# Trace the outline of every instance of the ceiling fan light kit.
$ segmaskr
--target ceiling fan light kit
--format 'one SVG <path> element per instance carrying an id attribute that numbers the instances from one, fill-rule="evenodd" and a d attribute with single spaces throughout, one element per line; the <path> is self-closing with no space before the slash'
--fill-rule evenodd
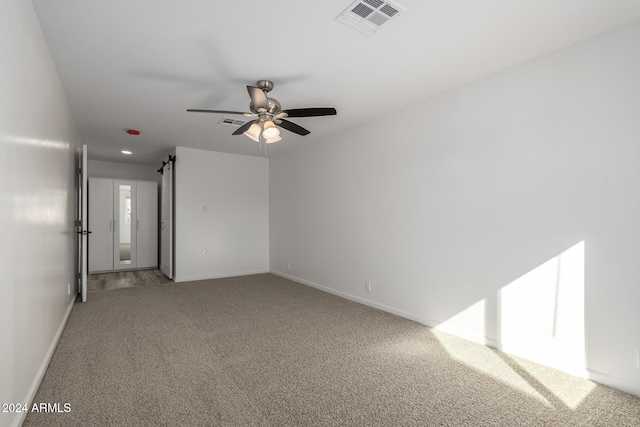
<path id="1" fill-rule="evenodd" d="M 279 136 L 280 134 L 279 130 L 276 127 L 273 121 L 269 120 L 268 120 L 264 122 L 263 126 L 264 130 L 263 129 L 262 136 L 266 139 L 273 139 Z"/>
<path id="2" fill-rule="evenodd" d="M 244 112 L 221 110 L 188 109 L 187 112 L 199 112 L 243 115 L 249 117 L 258 117 L 253 120 L 245 123 L 236 130 L 232 135 L 238 135 L 242 134 L 259 143 L 262 137 L 266 143 L 274 143 L 282 140 L 278 126 L 299 135 L 308 135 L 310 131 L 284 118 L 329 116 L 337 114 L 336 109 L 331 107 L 309 108 L 303 108 L 287 110 L 282 110 L 281 105 L 276 99 L 267 97 L 267 93 L 273 89 L 274 85 L 272 81 L 266 80 L 259 80 L 256 86 L 246 86 L 251 100 L 249 107 L 250 112 Z"/>
<path id="3" fill-rule="evenodd" d="M 260 138 L 261 130 L 260 126 L 255 123 L 252 123 L 250 127 L 247 131 L 244 132 L 244 136 L 245 135 L 250 138 L 257 142 L 260 142 Z"/>

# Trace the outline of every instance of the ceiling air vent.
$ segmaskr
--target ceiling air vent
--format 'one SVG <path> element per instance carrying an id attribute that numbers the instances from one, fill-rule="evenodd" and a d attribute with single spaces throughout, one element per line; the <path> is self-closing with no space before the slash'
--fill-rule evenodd
<path id="1" fill-rule="evenodd" d="M 378 28 L 384 24 L 392 18 L 399 16 L 401 11 L 406 11 L 406 9 L 396 3 L 380 0 L 360 0 L 353 3 L 342 12 L 336 19 L 341 22 L 369 36 L 377 32 Z"/>
<path id="2" fill-rule="evenodd" d="M 226 117 L 222 119 L 220 123 L 222 124 L 234 126 L 239 127 L 245 124 L 247 122 L 246 121 L 229 118 Z"/>

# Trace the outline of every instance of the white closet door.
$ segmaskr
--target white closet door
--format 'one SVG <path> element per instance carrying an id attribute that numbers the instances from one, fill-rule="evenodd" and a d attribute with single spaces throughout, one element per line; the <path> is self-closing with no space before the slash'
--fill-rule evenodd
<path id="1" fill-rule="evenodd" d="M 89 273 L 104 271 L 108 271 L 113 269 L 113 225 L 113 179 L 89 178 L 88 205 L 88 228 L 91 234 L 89 234 L 88 249 Z"/>
<path id="2" fill-rule="evenodd" d="M 135 201 L 137 196 L 137 188 L 136 181 L 128 180 L 113 180 L 113 202 L 114 222 L 113 267 L 114 270 L 132 269 L 137 267 L 136 224 L 136 220 L 137 210 Z"/>
<path id="3" fill-rule="evenodd" d="M 158 184 L 155 182 L 147 182 L 137 181 L 136 204 L 137 209 L 136 228 L 136 255 L 136 268 L 145 268 L 150 267 L 157 268 L 158 264 Z"/>

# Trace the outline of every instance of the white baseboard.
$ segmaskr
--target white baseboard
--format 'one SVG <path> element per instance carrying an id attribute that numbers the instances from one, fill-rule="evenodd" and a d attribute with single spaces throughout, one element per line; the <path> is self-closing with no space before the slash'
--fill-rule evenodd
<path id="1" fill-rule="evenodd" d="M 425 319 L 420 318 L 402 310 L 353 295 L 324 286 L 295 276 L 274 270 L 271 270 L 270 273 L 274 274 L 305 285 L 316 288 L 325 292 L 336 295 L 343 298 L 363 304 L 389 313 L 430 326 Z"/>
<path id="2" fill-rule="evenodd" d="M 588 379 L 593 381 L 625 392 L 629 394 L 635 395 L 640 397 L 640 385 L 632 383 L 617 377 L 594 370 L 587 368 L 588 375 Z"/>
<path id="3" fill-rule="evenodd" d="M 310 286 L 341 297 L 356 302 L 411 320 L 415 321 L 431 328 L 457 336 L 475 342 L 492 347 L 498 348 L 498 344 L 495 340 L 482 336 L 468 333 L 459 329 L 446 326 L 432 319 L 419 317 L 399 309 L 340 291 L 288 274 L 274 270 L 270 270 L 272 274 L 280 276 L 299 283 Z"/>
<path id="4" fill-rule="evenodd" d="M 74 301 L 72 300 L 69 305 L 61 323 L 58 328 L 55 335 L 35 376 L 27 392 L 25 398 L 20 402 L 29 402 L 29 408 L 31 405 L 46 371 L 62 333 L 66 325 L 70 314 L 74 305 Z M 17 413 L 11 425 L 14 427 L 18 427 L 22 425 L 28 412 L 20 412 L 22 413 Z"/>
<path id="5" fill-rule="evenodd" d="M 470 341 L 475 342 L 492 347 L 498 348 L 498 343 L 494 340 L 481 335 L 470 334 L 466 332 L 452 327 L 444 326 L 440 323 L 432 319 L 419 317 L 399 309 L 340 291 L 288 274 L 271 269 L 271 273 L 324 291 L 341 297 L 350 300 L 411 320 L 415 321 L 431 328 L 461 337 Z"/>
<path id="6" fill-rule="evenodd" d="M 193 276 L 189 276 L 183 277 L 175 276 L 173 280 L 175 283 L 195 281 L 202 280 L 216 279 L 232 277 L 244 276 L 258 274 L 263 274 L 271 272 L 267 269 L 260 269 L 262 270 L 240 271 L 241 272 L 228 273 L 217 275 Z"/>
<path id="7" fill-rule="evenodd" d="M 476 334 L 470 333 L 461 329 L 449 326 L 444 324 L 433 321 L 432 324 L 424 324 L 435 329 L 439 331 L 445 332 L 449 334 L 454 335 L 469 341 L 488 346 L 494 348 L 499 349 L 499 343 L 495 339 L 489 338 L 483 335 Z"/>
<path id="8" fill-rule="evenodd" d="M 496 340 L 483 336 L 469 333 L 453 327 L 445 326 L 438 322 L 431 319 L 419 317 L 398 309 L 340 291 L 288 274 L 274 270 L 270 270 L 272 274 L 277 275 L 302 284 L 310 286 L 346 299 L 350 300 L 415 321 L 424 325 L 459 337 L 467 340 L 498 349 L 501 347 Z M 597 383 L 603 384 L 630 394 L 640 396 L 640 386 L 610 375 L 588 369 L 568 369 L 565 367 L 558 367 L 550 366 L 576 376 L 587 378 Z"/>

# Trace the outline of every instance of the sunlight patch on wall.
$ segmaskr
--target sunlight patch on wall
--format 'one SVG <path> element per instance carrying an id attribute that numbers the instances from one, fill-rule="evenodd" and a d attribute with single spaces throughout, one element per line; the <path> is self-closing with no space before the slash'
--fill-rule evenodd
<path id="1" fill-rule="evenodd" d="M 484 373 L 554 407 L 577 408 L 596 386 L 586 379 L 584 287 L 585 269 L 585 243 L 583 240 L 498 290 L 497 295 L 497 309 L 489 301 L 495 302 L 496 295 L 490 295 L 466 308 L 434 328 L 434 334 L 453 358 L 476 370 Z M 498 347 L 502 352 L 486 347 L 478 348 L 477 343 Z M 487 326 L 494 323 L 490 320 L 495 320 L 497 336 Z M 548 367 L 565 371 L 558 372 Z"/>
<path id="2" fill-rule="evenodd" d="M 498 315 L 499 341 L 501 350 L 581 376 L 586 376 L 585 366 L 584 259 L 584 241 L 575 245 L 499 290 L 498 295 Z"/>
<path id="3" fill-rule="evenodd" d="M 435 329 L 438 330 L 455 334 L 471 341 L 483 344 L 492 344 L 487 342 L 485 336 L 486 300 L 483 299 L 461 311 L 446 321 L 439 324 Z"/>

